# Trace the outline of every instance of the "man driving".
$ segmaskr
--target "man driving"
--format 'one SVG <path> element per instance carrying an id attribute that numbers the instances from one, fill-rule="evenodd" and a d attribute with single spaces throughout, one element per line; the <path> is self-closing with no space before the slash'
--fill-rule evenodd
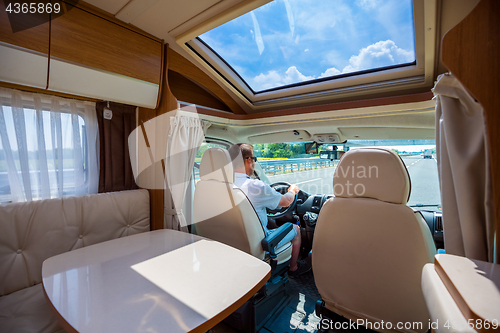
<path id="1" fill-rule="evenodd" d="M 266 237 L 275 230 L 267 228 L 268 220 L 266 208 L 275 209 L 278 207 L 287 207 L 292 204 L 299 189 L 296 185 L 291 185 L 286 194 L 282 195 L 260 180 L 249 177 L 254 173 L 255 165 L 257 159 L 254 155 L 253 148 L 250 144 L 238 144 L 230 147 L 229 151 L 233 164 L 235 174 L 234 185 L 238 186 L 247 196 L 256 211 L 264 230 Z M 278 243 L 278 248 L 290 241 L 292 245 L 292 253 L 290 262 L 289 277 L 296 277 L 310 270 L 311 266 L 302 261 L 298 260 L 301 242 L 300 229 L 298 225 L 294 225 L 294 228 Z"/>

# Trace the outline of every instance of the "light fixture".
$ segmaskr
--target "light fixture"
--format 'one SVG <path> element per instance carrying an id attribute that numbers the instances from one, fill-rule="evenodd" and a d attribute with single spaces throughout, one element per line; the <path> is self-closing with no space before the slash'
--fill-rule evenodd
<path id="1" fill-rule="evenodd" d="M 107 107 L 104 108 L 103 113 L 103 117 L 104 119 L 111 120 L 113 115 L 112 110 L 110 108 L 109 101 L 107 101 Z"/>

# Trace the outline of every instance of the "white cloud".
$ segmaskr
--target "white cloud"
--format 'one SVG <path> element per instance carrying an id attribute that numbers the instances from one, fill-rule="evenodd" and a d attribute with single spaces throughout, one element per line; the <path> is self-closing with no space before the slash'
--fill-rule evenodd
<path id="1" fill-rule="evenodd" d="M 378 1 L 376 0 L 356 0 L 356 5 L 360 7 L 365 10 L 375 9 L 377 6 Z"/>
<path id="2" fill-rule="evenodd" d="M 305 81 L 309 80 L 314 79 L 314 76 L 306 76 L 299 72 L 295 66 L 291 66 L 286 72 L 286 76 L 284 79 L 285 84 L 289 84 L 292 83 Z"/>
<path id="3" fill-rule="evenodd" d="M 358 36 L 356 20 L 351 9 L 349 4 L 344 1 L 336 1 L 332 0 L 324 1 L 289 0 L 291 4 L 292 8 L 296 8 L 295 15 L 295 31 L 301 34 L 301 39 L 305 41 L 318 41 L 328 43 L 335 41 L 351 42 L 355 36 Z"/>
<path id="4" fill-rule="evenodd" d="M 314 79 L 314 76 L 307 76 L 302 74 L 295 66 L 290 66 L 285 73 L 281 74 L 274 70 L 270 71 L 266 74 L 261 73 L 253 79 L 253 84 L 250 84 L 258 91 L 272 88 L 276 87 L 310 80 Z"/>
<path id="5" fill-rule="evenodd" d="M 328 77 L 340 74 L 341 72 L 337 69 L 333 67 L 328 69 L 323 73 L 320 76 L 320 78 L 324 77 Z"/>
<path id="6" fill-rule="evenodd" d="M 414 60 L 414 52 L 397 47 L 393 41 L 388 40 L 386 41 L 380 41 L 360 50 L 359 54 L 351 56 L 349 63 L 342 71 L 334 67 L 329 68 L 319 76 L 319 78 L 335 76 L 339 74 L 352 72 L 410 62 Z M 275 70 L 271 70 L 266 74 L 262 73 L 252 79 L 250 84 L 258 91 L 276 87 L 315 79 L 317 77 L 303 75 L 294 65 L 287 69 L 285 73 L 280 73 Z"/>
<path id="7" fill-rule="evenodd" d="M 349 63 L 341 72 L 345 73 L 375 68 L 410 62 L 414 60 L 414 55 L 413 51 L 410 51 L 399 48 L 393 41 L 389 40 L 385 41 L 380 41 L 367 47 L 362 49 L 358 55 L 351 56 Z"/>

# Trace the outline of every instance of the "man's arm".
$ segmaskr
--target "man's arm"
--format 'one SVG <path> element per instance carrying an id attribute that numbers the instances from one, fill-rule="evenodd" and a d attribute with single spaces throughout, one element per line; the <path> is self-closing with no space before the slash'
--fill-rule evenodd
<path id="1" fill-rule="evenodd" d="M 278 206 L 281 207 L 286 207 L 290 206 L 293 202 L 295 198 L 295 195 L 299 192 L 299 188 L 294 184 L 290 186 L 287 193 L 283 195 L 282 196 L 281 198 Z"/>

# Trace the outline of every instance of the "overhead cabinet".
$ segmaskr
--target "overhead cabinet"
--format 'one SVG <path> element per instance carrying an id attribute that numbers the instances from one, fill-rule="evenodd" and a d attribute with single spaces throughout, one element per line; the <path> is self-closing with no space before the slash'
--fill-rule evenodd
<path id="1" fill-rule="evenodd" d="M 43 15 L 41 18 L 45 23 L 36 25 L 33 19 L 40 20 L 40 16 L 33 18 L 28 17 L 29 20 L 19 23 L 34 27 L 13 33 L 7 12 L 3 1 L 0 1 L 0 81 L 24 85 L 27 86 L 45 89 L 47 85 L 49 47 L 49 24 L 48 20 L 49 14 L 46 14 L 45 21 Z"/>
<path id="2" fill-rule="evenodd" d="M 9 26 L 3 27 L 6 23 L 3 19 L 0 28 L 9 30 L 11 38 L 4 38 L 3 33 L 0 39 L 4 43 L 0 45 L 0 55 L 2 59 L 2 68 L 0 72 L 0 80 L 20 84 L 71 94 L 151 108 L 156 108 L 159 93 L 162 64 L 162 42 L 80 8 L 74 8 L 51 21 L 50 28 L 50 49 L 49 45 L 49 32 L 47 23 L 47 39 L 36 39 L 35 32 L 39 27 L 26 30 L 39 42 L 18 40 L 18 33 L 12 34 Z M 45 75 L 42 81 L 42 69 L 37 72 L 36 83 L 22 78 L 26 76 L 19 71 L 43 60 L 34 61 L 34 56 L 25 54 L 36 54 L 44 57 Z M 4 67 L 13 68 L 9 62 L 17 63 L 18 73 Z M 5 58 L 10 66 L 3 66 Z"/>
<path id="3" fill-rule="evenodd" d="M 101 99 L 106 99 L 134 105 L 154 108 L 157 102 L 161 70 L 161 43 L 121 26 L 75 7 L 67 13 L 52 21 L 51 28 L 49 90 L 83 95 Z"/>

